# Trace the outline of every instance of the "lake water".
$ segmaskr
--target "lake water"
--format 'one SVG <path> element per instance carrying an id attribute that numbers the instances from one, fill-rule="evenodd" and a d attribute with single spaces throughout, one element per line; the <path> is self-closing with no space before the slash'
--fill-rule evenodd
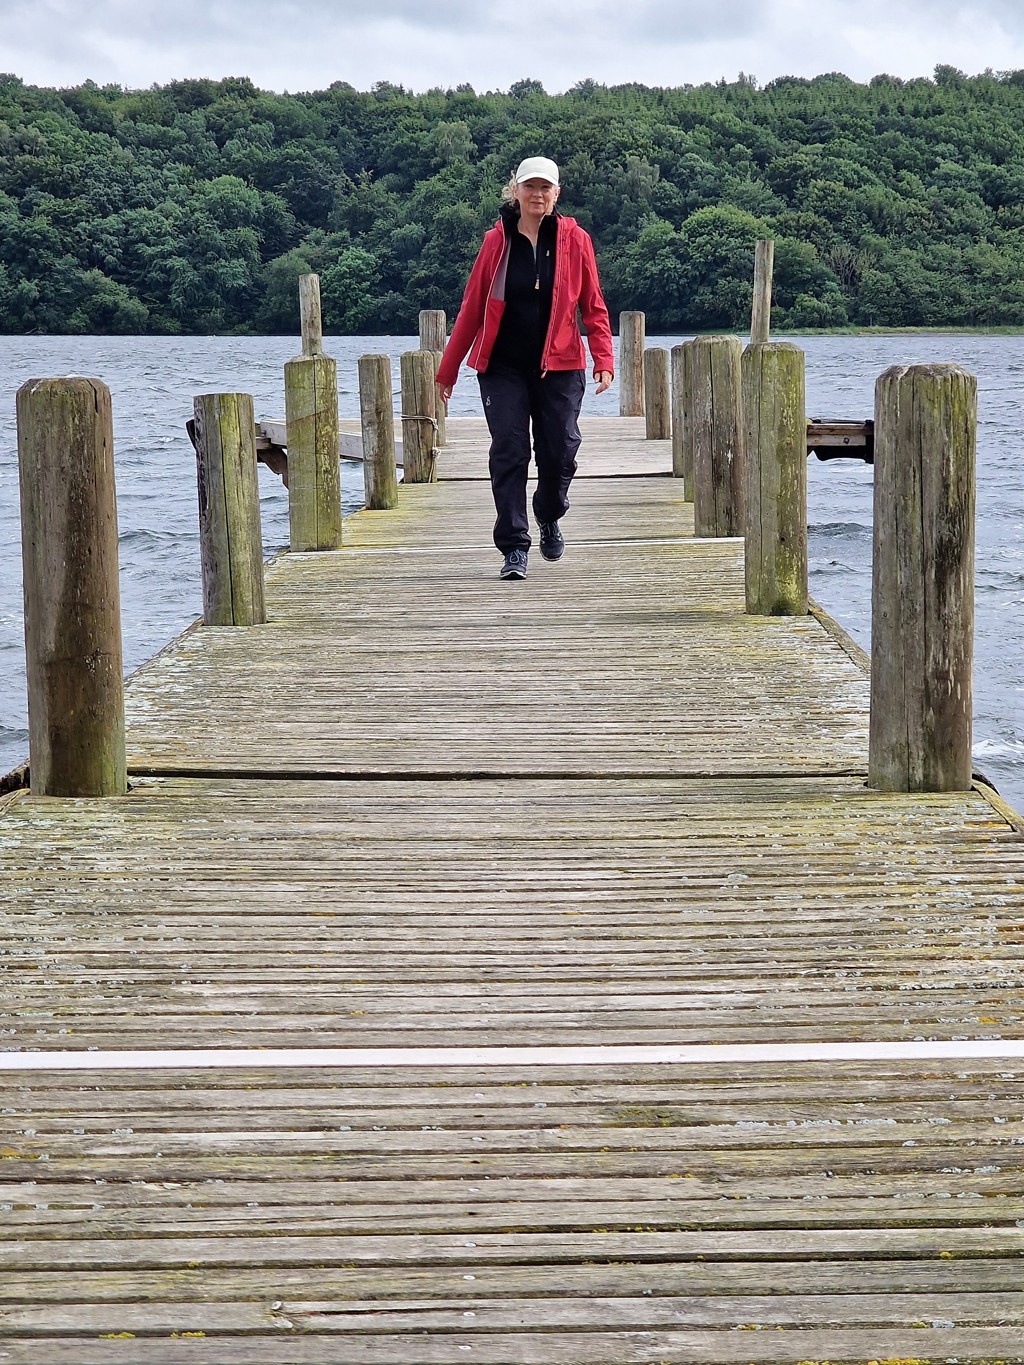
<path id="1" fill-rule="evenodd" d="M 2 337 L 0 350 L 0 775 L 27 757 L 27 743 L 15 405 L 16 390 L 28 378 L 73 374 L 102 378 L 111 389 L 114 411 L 125 667 L 135 669 L 202 612 L 194 457 L 184 429 L 195 393 L 238 390 L 253 393 L 258 417 L 283 413 L 283 364 L 297 349 L 290 338 L 116 338 Z M 1021 414 L 1024 337 L 930 336 L 797 338 L 807 353 L 808 416 L 860 420 L 872 416 L 874 379 L 896 362 L 955 362 L 979 376 L 978 503 L 976 566 L 975 762 L 1015 807 L 1024 811 L 1024 470 Z M 811 593 L 865 648 L 869 647 L 872 470 L 859 462 L 808 462 Z M 357 417 L 356 358 L 368 352 L 385 353 L 396 359 L 415 343 L 407 338 L 328 338 L 324 348 L 338 360 L 341 416 Z M 288 543 L 287 500 L 279 480 L 260 465 L 262 519 L 267 554 Z M 479 413 L 476 385 L 467 377 L 457 386 L 450 409 L 455 416 Z M 362 504 L 362 468 L 343 464 L 343 493 L 348 511 Z M 618 412 L 617 388 L 596 399 L 590 388 L 583 411 L 613 415 Z M 648 338 L 649 344 L 669 346 L 684 338 Z"/>

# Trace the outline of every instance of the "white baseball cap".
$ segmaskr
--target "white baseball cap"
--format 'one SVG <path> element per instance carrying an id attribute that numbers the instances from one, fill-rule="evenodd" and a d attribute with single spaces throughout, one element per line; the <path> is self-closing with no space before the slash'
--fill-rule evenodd
<path id="1" fill-rule="evenodd" d="M 527 158 L 521 162 L 515 174 L 515 181 L 517 185 L 534 178 L 545 180 L 555 187 L 559 186 L 559 169 L 554 161 L 546 157 L 539 156 Z"/>

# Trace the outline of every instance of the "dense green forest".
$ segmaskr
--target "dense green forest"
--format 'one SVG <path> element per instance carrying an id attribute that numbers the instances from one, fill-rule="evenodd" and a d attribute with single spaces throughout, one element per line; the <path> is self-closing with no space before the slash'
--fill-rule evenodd
<path id="1" fill-rule="evenodd" d="M 28 87 L 14 75 L 0 76 L 0 332 L 289 332 L 297 330 L 296 276 L 311 269 L 320 273 L 326 329 L 346 333 L 412 333 L 420 308 L 443 308 L 453 317 L 482 230 L 495 220 L 500 188 L 523 155 L 546 153 L 563 166 L 562 207 L 594 235 L 609 309 L 643 309 L 652 334 L 739 327 L 749 316 L 753 240 L 776 238 L 775 327 L 1024 325 L 1024 70 L 970 77 L 941 66 L 930 81 L 879 76 L 864 86 L 838 74 L 775 80 L 763 88 L 742 75 L 733 83 L 667 89 L 582 83 L 555 97 L 527 79 L 500 93 L 477 94 L 468 86 L 416 95 L 384 82 L 363 93 L 344 83 L 302 96 L 264 93 L 246 79 L 189 79 L 139 92 L 92 84 L 61 90 Z"/>

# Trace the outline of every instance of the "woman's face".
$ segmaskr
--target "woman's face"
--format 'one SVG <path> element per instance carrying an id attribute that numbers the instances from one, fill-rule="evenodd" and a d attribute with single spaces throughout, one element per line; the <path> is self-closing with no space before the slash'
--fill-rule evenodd
<path id="1" fill-rule="evenodd" d="M 515 191 L 515 198 L 521 210 L 535 216 L 544 216 L 552 211 L 559 197 L 559 188 L 540 178 L 532 178 L 517 185 Z"/>

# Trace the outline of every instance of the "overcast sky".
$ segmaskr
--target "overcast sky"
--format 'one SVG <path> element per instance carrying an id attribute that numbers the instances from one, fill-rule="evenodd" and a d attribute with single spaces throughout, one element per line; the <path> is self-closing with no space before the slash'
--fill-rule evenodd
<path id="1" fill-rule="evenodd" d="M 680 85 L 753 74 L 761 84 L 781 75 L 808 76 L 838 70 L 861 82 L 883 72 L 904 77 L 930 75 L 939 62 L 967 71 L 1024 69 L 1024 0 L 629 0 L 0 0 L 0 69 L 39 85 L 72 85 L 87 79 L 138 88 L 187 76 L 247 75 L 265 89 L 298 92 L 345 81 L 364 91 L 383 79 L 417 91 L 469 82 L 478 92 L 507 88 L 523 77 L 540 80 L 552 94 L 588 77 L 607 84 Z"/>

